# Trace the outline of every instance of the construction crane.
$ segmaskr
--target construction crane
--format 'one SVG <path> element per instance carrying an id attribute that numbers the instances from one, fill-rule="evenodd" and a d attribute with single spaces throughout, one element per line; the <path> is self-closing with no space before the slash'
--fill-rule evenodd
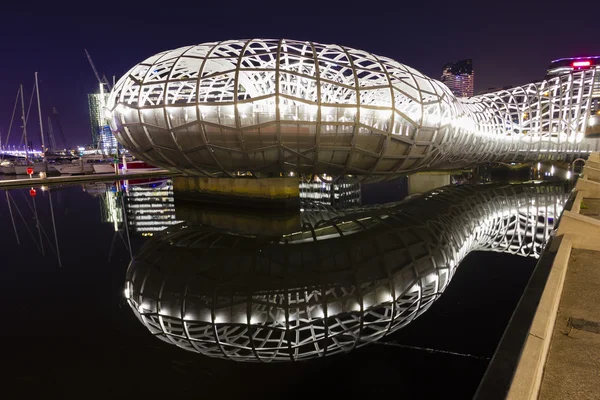
<path id="1" fill-rule="evenodd" d="M 52 110 L 58 127 L 59 133 L 60 133 L 64 148 L 66 149 L 67 148 L 66 141 L 62 127 L 60 120 L 59 115 L 55 107 L 54 106 Z"/>
<path id="2" fill-rule="evenodd" d="M 97 70 L 87 49 L 84 49 L 86 55 L 96 77 L 99 83 L 106 86 L 109 92 L 112 90 L 112 86 L 104 74 L 101 77 Z"/>
<path id="3" fill-rule="evenodd" d="M 50 143 L 50 149 L 51 151 L 55 151 L 56 149 L 56 143 L 53 130 L 53 126 L 52 125 L 50 116 L 48 116 L 48 135 Z"/>

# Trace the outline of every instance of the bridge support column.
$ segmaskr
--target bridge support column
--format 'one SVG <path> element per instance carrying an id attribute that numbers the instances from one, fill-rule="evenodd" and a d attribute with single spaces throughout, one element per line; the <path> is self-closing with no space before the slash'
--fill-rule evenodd
<path id="1" fill-rule="evenodd" d="M 408 176 L 408 191 L 409 195 L 427 192 L 438 188 L 444 186 L 451 184 L 451 175 L 446 173 L 416 173 Z"/>
<path id="2" fill-rule="evenodd" d="M 174 177 L 173 182 L 174 191 L 176 200 L 192 201 L 249 208 L 272 208 L 279 209 L 299 207 L 299 182 L 297 178 L 289 177 L 267 178 L 214 178 L 191 176 L 193 177 Z"/>

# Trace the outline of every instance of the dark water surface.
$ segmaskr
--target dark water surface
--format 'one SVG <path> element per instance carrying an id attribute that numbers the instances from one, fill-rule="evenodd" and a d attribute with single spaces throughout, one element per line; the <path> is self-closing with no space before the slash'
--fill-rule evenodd
<path id="1" fill-rule="evenodd" d="M 120 209 L 112 210 L 106 199 L 111 187 L 57 186 L 43 192 L 39 187 L 32 198 L 28 189 L 10 190 L 12 219 L 5 192 L 0 191 L 0 241 L 2 260 L 0 300 L 3 310 L 2 333 L 4 370 L 2 377 L 7 398 L 45 398 L 53 394 L 61 398 L 93 398 L 107 396 L 137 398 L 153 398 L 160 394 L 171 396 L 189 394 L 198 397 L 208 395 L 229 398 L 244 396 L 275 398 L 305 398 L 379 393 L 414 398 L 468 398 L 472 397 L 534 267 L 537 259 L 493 252 L 473 252 L 464 259 L 444 294 L 418 319 L 379 341 L 342 355 L 294 363 L 241 363 L 211 358 L 175 347 L 153 337 L 134 315 L 125 298 L 124 287 L 129 262 L 151 238 L 136 230 L 144 227 L 129 223 L 129 232 L 124 227 Z M 165 201 L 167 223 L 177 222 L 169 199 Z M 389 184 L 385 188 L 386 201 L 390 200 L 390 191 L 405 190 Z M 50 195 L 56 224 L 56 236 L 53 231 Z M 36 215 L 41 228 L 43 251 L 40 246 Z M 17 228 L 19 244 L 12 226 L 13 217 Z M 60 262 L 56 250 L 56 238 L 60 252 Z"/>

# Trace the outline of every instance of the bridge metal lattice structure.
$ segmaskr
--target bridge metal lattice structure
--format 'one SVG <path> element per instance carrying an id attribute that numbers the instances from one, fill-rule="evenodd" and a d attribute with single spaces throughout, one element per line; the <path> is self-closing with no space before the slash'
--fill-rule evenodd
<path id="1" fill-rule="evenodd" d="M 249 171 L 258 176 L 269 173 L 329 174 L 334 176 L 353 175 L 377 179 L 428 169 L 471 166 L 485 162 L 514 162 L 544 160 L 570 160 L 600 149 L 599 139 L 585 139 L 594 87 L 600 85 L 595 69 L 584 70 L 543 81 L 466 99 L 456 98 L 444 84 L 392 59 L 349 47 L 290 40 L 251 39 L 223 41 L 179 48 L 154 55 L 135 66 L 120 79 L 111 92 L 107 105 L 107 113 L 116 138 L 136 156 L 159 166 L 198 175 L 234 177 L 241 171 Z"/>
<path id="2" fill-rule="evenodd" d="M 563 185 L 488 185 L 477 186 L 444 187 L 398 204 L 342 211 L 330 219 L 321 219 L 313 212 L 306 212 L 304 227 L 297 232 L 274 238 L 229 233 L 209 226 L 184 223 L 168 228 L 145 245 L 133 259 L 127 271 L 125 295 L 133 312 L 152 334 L 170 344 L 208 356 L 241 361 L 297 361 L 346 352 L 377 340 L 409 323 L 428 309 L 448 285 L 462 259 L 473 250 L 495 251 L 530 257 L 538 257 L 551 233 L 568 195 Z"/>

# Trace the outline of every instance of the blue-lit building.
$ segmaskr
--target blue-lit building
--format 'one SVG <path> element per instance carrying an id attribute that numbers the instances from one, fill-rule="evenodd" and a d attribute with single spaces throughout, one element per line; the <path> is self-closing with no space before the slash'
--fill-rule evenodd
<path id="1" fill-rule="evenodd" d="M 104 109 L 109 94 L 102 91 L 99 93 L 88 94 L 88 99 L 90 115 L 91 131 L 91 142 L 94 148 L 102 149 L 105 154 L 111 154 L 116 152 L 117 146 L 117 142 L 115 137 L 112 132 L 107 120 L 104 116 Z"/>

